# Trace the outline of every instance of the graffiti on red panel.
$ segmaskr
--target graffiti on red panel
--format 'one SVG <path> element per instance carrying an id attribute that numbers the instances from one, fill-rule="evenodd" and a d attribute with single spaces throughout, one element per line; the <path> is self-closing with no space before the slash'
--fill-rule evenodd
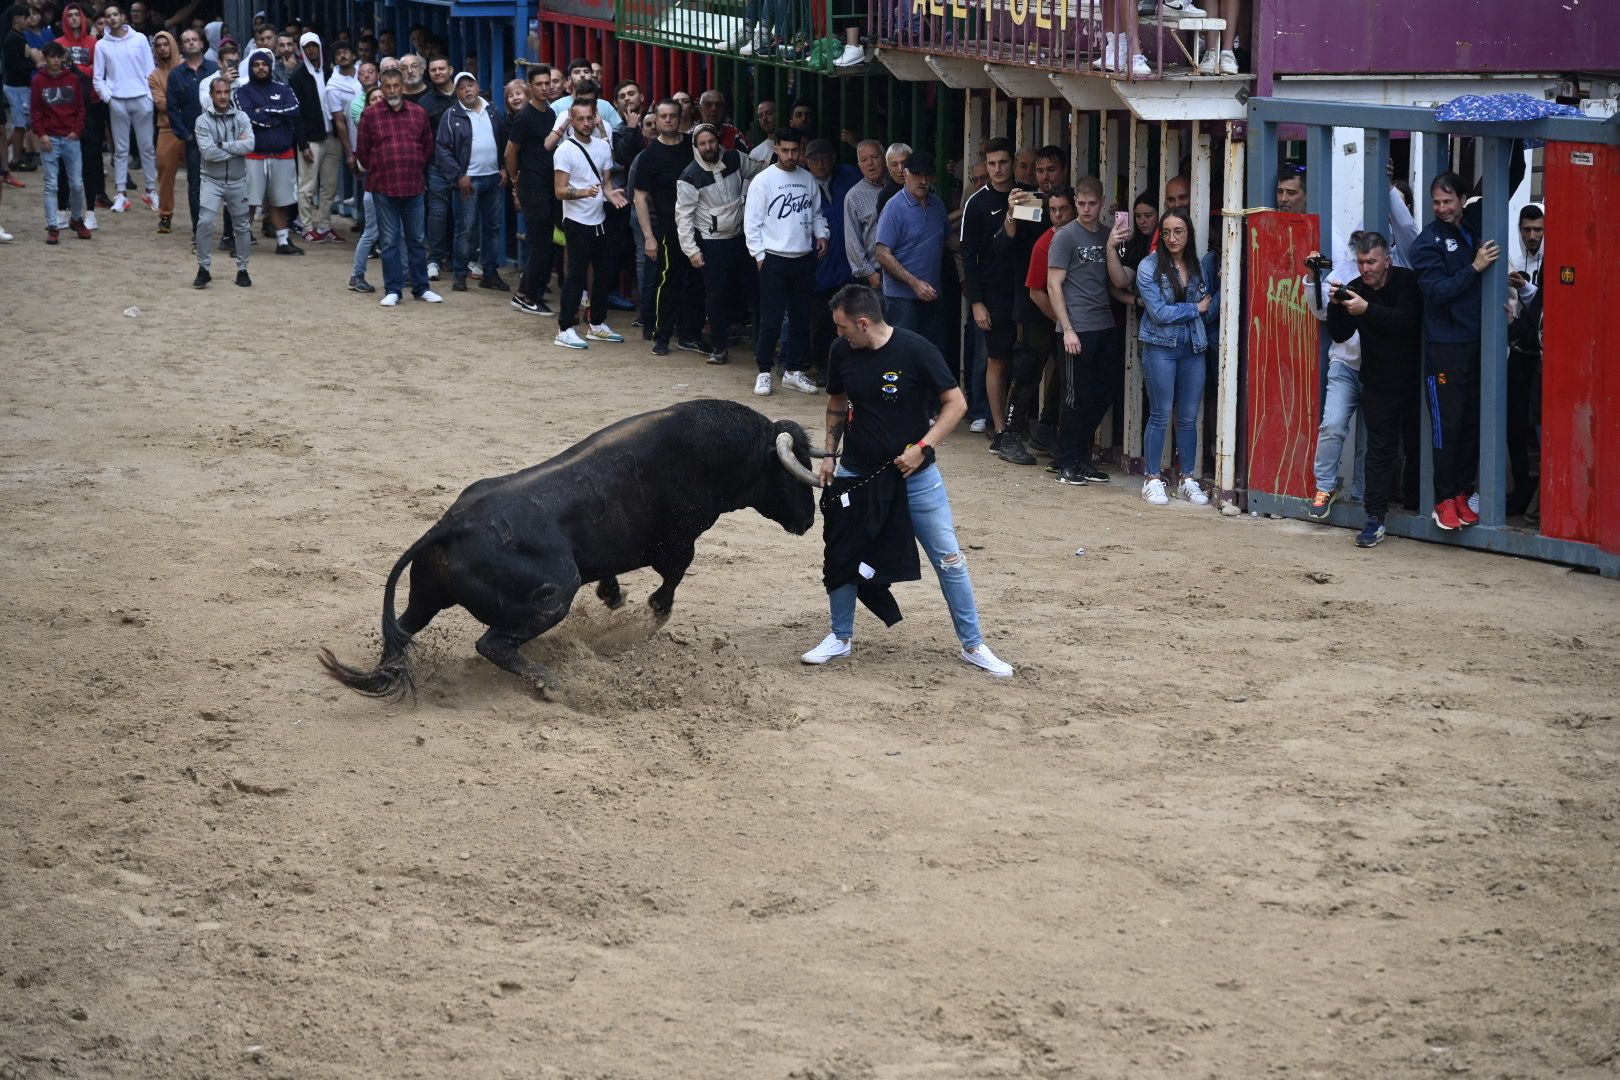
<path id="1" fill-rule="evenodd" d="M 1319 246 L 1317 218 L 1310 215 L 1268 212 L 1250 218 L 1248 273 L 1248 487 L 1250 491 L 1307 498 L 1313 494 L 1312 470 L 1320 406 L 1319 324 L 1309 310 L 1302 281 L 1305 255 Z"/>

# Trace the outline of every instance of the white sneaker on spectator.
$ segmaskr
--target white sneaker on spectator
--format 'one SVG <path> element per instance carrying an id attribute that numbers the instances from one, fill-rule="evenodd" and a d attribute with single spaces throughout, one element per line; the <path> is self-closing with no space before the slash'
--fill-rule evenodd
<path id="1" fill-rule="evenodd" d="M 857 44 L 846 44 L 842 53 L 834 62 L 835 67 L 852 67 L 865 61 L 865 50 Z"/>
<path id="2" fill-rule="evenodd" d="M 1144 481 L 1142 488 L 1142 495 L 1145 501 L 1153 505 L 1168 505 L 1169 499 L 1163 480 L 1158 477 L 1150 477 Z"/>
<path id="3" fill-rule="evenodd" d="M 380 306 L 391 307 L 396 307 L 400 301 L 400 294 L 389 292 L 379 301 Z"/>
<path id="4" fill-rule="evenodd" d="M 112 202 L 111 209 L 113 213 L 125 213 L 131 204 L 124 194 L 121 193 L 116 196 Z"/>
<path id="5" fill-rule="evenodd" d="M 1219 56 L 1219 70 L 1221 75 L 1237 75 L 1241 73 L 1233 50 L 1221 50 Z"/>
<path id="6" fill-rule="evenodd" d="M 443 303 L 443 297 L 430 289 L 428 289 L 419 294 L 416 294 L 415 298 L 420 301 L 434 304 Z"/>
<path id="7" fill-rule="evenodd" d="M 0 227 L 0 243 L 12 243 L 16 238 L 2 227 Z"/>
<path id="8" fill-rule="evenodd" d="M 770 396 L 772 393 L 772 377 L 770 373 L 766 372 L 758 373 L 754 387 L 753 393 L 758 396 Z"/>
<path id="9" fill-rule="evenodd" d="M 1194 478 L 1187 476 L 1182 478 L 1178 490 L 1181 496 L 1194 505 L 1208 505 L 1210 499 Z"/>
<path id="10" fill-rule="evenodd" d="M 1009 678 L 1014 675 L 1014 668 L 997 657 L 984 642 L 972 649 L 962 649 L 960 655 L 963 660 L 988 672 L 996 677 Z"/>
<path id="11" fill-rule="evenodd" d="M 615 343 L 624 341 L 624 337 L 605 324 L 591 324 L 585 336 L 589 339 Z"/>
<path id="12" fill-rule="evenodd" d="M 436 262 L 430 261 L 427 265 L 427 273 L 429 281 L 436 281 L 440 279 L 440 265 Z"/>
<path id="13" fill-rule="evenodd" d="M 588 349 L 588 344 L 573 327 L 559 332 L 554 338 L 553 344 L 562 347 L 573 349 Z"/>
<path id="14" fill-rule="evenodd" d="M 814 382 L 801 371 L 790 371 L 784 373 L 782 380 L 783 386 L 805 394 L 814 394 L 818 392 Z"/>
<path id="15" fill-rule="evenodd" d="M 1110 71 L 1114 68 L 1114 36 L 1111 32 L 1108 36 L 1103 55 L 1092 61 L 1092 69 Z"/>
<path id="16" fill-rule="evenodd" d="M 985 419 L 976 419 L 971 422 L 969 426 L 970 432 L 982 434 L 986 432 L 989 428 L 989 421 Z"/>
<path id="17" fill-rule="evenodd" d="M 802 662 L 809 665 L 822 665 L 835 658 L 846 657 L 851 654 L 851 641 L 839 639 L 836 634 L 829 634 L 815 647 L 801 656 Z"/>
<path id="18" fill-rule="evenodd" d="M 1219 68 L 1219 55 L 1217 50 L 1209 49 L 1201 54 L 1197 69 L 1199 74 L 1209 76 L 1217 75 Z"/>
<path id="19" fill-rule="evenodd" d="M 98 227 L 98 223 L 96 218 L 95 211 L 87 209 L 83 219 L 85 226 L 88 230 L 95 231 Z"/>
<path id="20" fill-rule="evenodd" d="M 1143 54 L 1137 53 L 1132 56 L 1131 61 L 1130 74 L 1136 78 L 1143 78 L 1152 77 L 1154 73 Z M 1119 71 L 1124 74 L 1125 66 L 1122 60 Z"/>
<path id="21" fill-rule="evenodd" d="M 470 277 L 476 280 L 482 278 L 482 268 L 480 264 L 470 264 L 468 273 Z"/>

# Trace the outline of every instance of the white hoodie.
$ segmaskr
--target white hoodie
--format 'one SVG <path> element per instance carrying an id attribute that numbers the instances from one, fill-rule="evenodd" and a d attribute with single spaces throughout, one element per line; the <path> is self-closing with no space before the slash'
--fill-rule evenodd
<path id="1" fill-rule="evenodd" d="M 758 262 L 768 253 L 792 257 L 805 255 L 812 251 L 815 240 L 829 237 L 829 228 L 822 206 L 819 186 L 807 168 L 800 166 L 789 172 L 775 164 L 754 177 L 747 192 L 744 215 L 744 232 L 749 253 Z"/>
<path id="2" fill-rule="evenodd" d="M 150 42 L 145 35 L 130 28 L 126 25 L 126 33 L 121 37 L 115 37 L 109 33 L 97 42 L 93 62 L 93 82 L 97 95 L 104 101 L 120 98 L 139 98 L 152 99 L 148 78 L 155 69 Z"/>

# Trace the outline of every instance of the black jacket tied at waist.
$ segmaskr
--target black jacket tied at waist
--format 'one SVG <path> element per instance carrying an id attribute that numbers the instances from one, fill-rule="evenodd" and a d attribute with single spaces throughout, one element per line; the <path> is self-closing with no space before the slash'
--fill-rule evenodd
<path id="1" fill-rule="evenodd" d="M 920 564 L 909 512 L 905 479 L 892 463 L 867 476 L 838 477 L 823 491 L 820 502 L 824 525 L 824 584 L 829 592 L 848 584 L 856 584 L 858 600 L 890 627 L 903 618 L 889 587 L 894 582 L 920 580 Z"/>

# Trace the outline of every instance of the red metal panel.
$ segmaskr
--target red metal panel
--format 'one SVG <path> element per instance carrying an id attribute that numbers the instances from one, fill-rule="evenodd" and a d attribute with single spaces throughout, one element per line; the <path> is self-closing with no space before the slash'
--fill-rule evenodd
<path id="1" fill-rule="evenodd" d="M 1598 544 L 1607 552 L 1620 553 L 1620 391 L 1620 365 L 1614 360 L 1620 339 L 1615 312 L 1620 309 L 1620 285 L 1614 275 L 1614 252 L 1620 249 L 1620 220 L 1612 210 L 1620 201 L 1620 148 L 1555 142 L 1545 149 L 1545 187 L 1547 210 L 1544 313 L 1543 436 L 1540 490 L 1543 535 Z"/>
<path id="2" fill-rule="evenodd" d="M 1248 490 L 1310 499 L 1315 488 L 1312 470 L 1320 412 L 1320 375 L 1319 324 L 1308 308 L 1302 282 L 1304 256 L 1319 246 L 1320 229 L 1316 215 L 1268 212 L 1249 217 L 1248 296 L 1249 359 L 1247 393 Z"/>

